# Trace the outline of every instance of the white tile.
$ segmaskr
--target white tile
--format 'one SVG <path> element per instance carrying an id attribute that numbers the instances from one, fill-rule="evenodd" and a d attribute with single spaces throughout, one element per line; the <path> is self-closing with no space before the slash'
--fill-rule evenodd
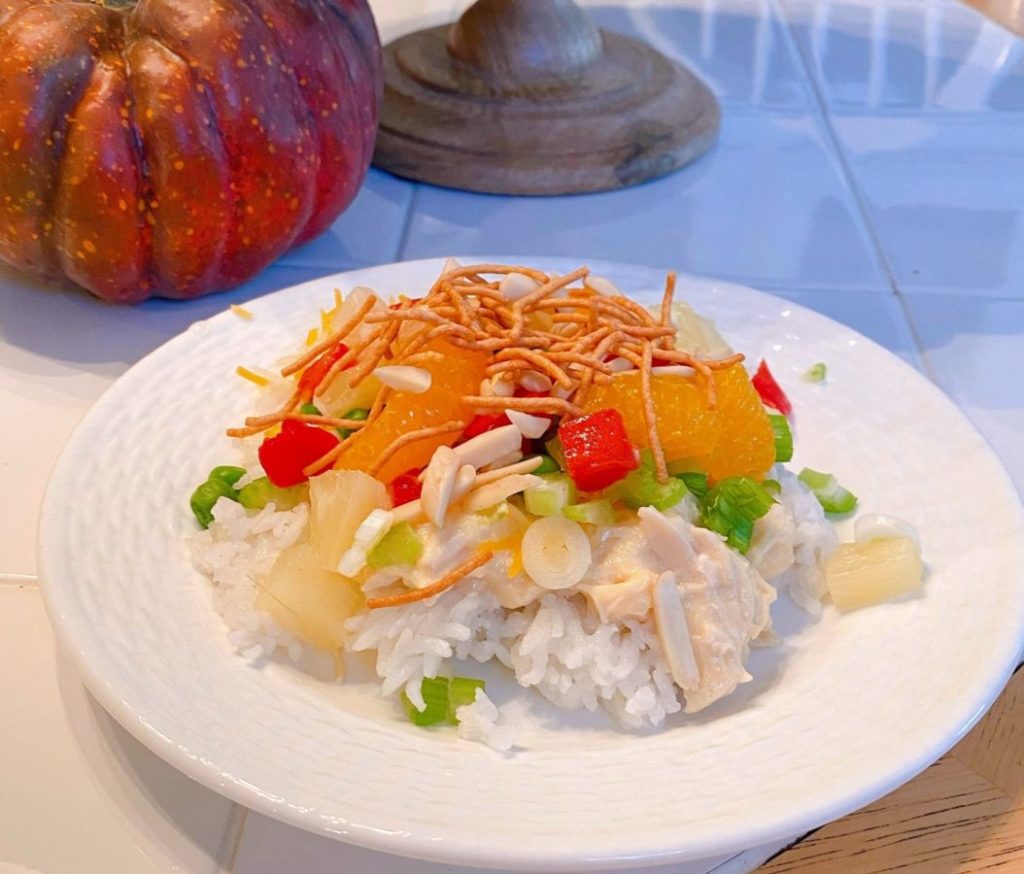
<path id="1" fill-rule="evenodd" d="M 908 298 L 912 316 L 922 341 L 926 357 L 938 382 L 989 441 L 1007 468 L 1019 491 L 1024 495 L 1024 383 L 1020 378 L 1024 368 L 1024 302 L 987 300 L 979 298 L 919 295 Z"/>
<path id="2" fill-rule="evenodd" d="M 282 874 L 286 872 L 300 872 L 304 874 L 402 874 L 518 874 L 514 871 L 474 868 L 416 861 L 366 850 L 307 833 L 249 811 L 235 864 L 229 874 Z M 621 874 L 706 874 L 734 857 L 730 855 L 702 861 L 677 863 L 671 865 L 622 870 Z M 743 874 L 754 869 L 734 869 L 728 874 Z"/>
<path id="3" fill-rule="evenodd" d="M 721 139 L 707 155 L 677 173 L 640 186 L 607 193 L 553 198 L 518 198 L 471 194 L 424 186 L 418 193 L 403 257 L 439 256 L 450 253 L 533 254 L 602 258 L 667 267 L 774 287 L 887 289 L 841 172 L 812 115 L 737 110 L 725 114 Z"/>
<path id="4" fill-rule="evenodd" d="M 1024 218 L 1020 209 L 1024 201 L 1024 116 L 969 116 L 954 121 L 930 116 L 841 116 L 832 120 L 867 204 L 869 214 L 901 290 L 911 292 L 920 290 L 1024 298 Z"/>
<path id="5" fill-rule="evenodd" d="M 202 788 L 158 759 L 113 723 L 86 692 L 66 659 L 57 653 L 37 589 L 0 583 L 0 725 L 0 824 L 0 867 L 49 874 L 100 872 L 107 874 L 151 874 L 177 872 L 204 874 L 216 871 L 233 805 Z"/>
<path id="6" fill-rule="evenodd" d="M 319 237 L 303 246 L 284 255 L 277 263 L 281 265 L 301 265 L 330 268 L 336 271 L 395 260 L 412 197 L 413 183 L 371 168 L 357 197 L 344 213 Z"/>
<path id="7" fill-rule="evenodd" d="M 370 0 L 369 4 L 374 14 L 382 42 L 385 44 L 411 31 L 432 27 L 448 23 L 455 17 L 459 4 L 458 0 Z"/>
<path id="8" fill-rule="evenodd" d="M 873 340 L 919 370 L 923 370 L 923 363 L 901 303 L 894 295 L 882 295 L 824 290 L 794 291 L 774 289 L 772 293 L 793 301 L 850 327 Z"/>
<path id="9" fill-rule="evenodd" d="M 5 269 L 0 269 L 0 407 L 5 411 L 0 438 L 0 552 L 0 574 L 35 574 L 36 517 L 47 478 L 60 450 L 83 415 L 104 390 L 132 364 L 197 320 L 215 314 L 234 302 L 242 301 L 331 272 L 323 269 L 273 267 L 235 291 L 187 302 L 153 301 L 132 308 L 106 305 L 83 292 L 43 288 Z"/>
<path id="10" fill-rule="evenodd" d="M 671 58 L 688 66 L 701 76 L 725 104 L 748 104 L 766 107 L 805 107 L 811 104 L 811 95 L 802 68 L 770 0 L 652 0 L 631 0 L 625 4 L 599 0 L 588 0 L 583 4 L 597 26 L 645 41 Z"/>
<path id="11" fill-rule="evenodd" d="M 780 0 L 781 6 L 831 108 L 844 112 L 876 113 L 918 111 L 929 113 L 1024 113 L 1024 41 L 956 0 L 847 0 L 825 3 L 814 0 Z"/>

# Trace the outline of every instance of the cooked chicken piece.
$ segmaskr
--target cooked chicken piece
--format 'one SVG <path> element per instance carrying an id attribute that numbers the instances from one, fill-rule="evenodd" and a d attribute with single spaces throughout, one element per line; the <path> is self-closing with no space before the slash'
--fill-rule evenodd
<path id="1" fill-rule="evenodd" d="M 654 578 L 650 573 L 640 572 L 620 582 L 586 586 L 581 586 L 581 590 L 594 606 L 602 622 L 610 622 L 617 623 L 629 618 L 642 618 L 648 614 L 652 607 L 651 591 Z"/>
<path id="2" fill-rule="evenodd" d="M 669 517 L 652 508 L 644 508 L 639 511 L 641 530 L 663 566 L 674 573 L 700 678 L 699 685 L 693 689 L 684 688 L 687 712 L 696 712 L 733 691 L 738 684 L 752 679 L 744 667 L 751 642 L 770 625 L 769 606 L 775 598 L 775 591 L 745 559 L 731 551 L 716 533 L 692 525 L 677 517 Z"/>

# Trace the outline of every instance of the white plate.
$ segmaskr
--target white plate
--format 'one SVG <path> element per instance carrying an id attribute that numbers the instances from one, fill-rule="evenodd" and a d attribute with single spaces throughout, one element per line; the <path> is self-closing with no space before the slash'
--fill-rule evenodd
<path id="1" fill-rule="evenodd" d="M 335 287 L 372 286 L 385 293 L 416 293 L 438 273 L 441 261 L 420 261 L 361 270 L 291 288 L 253 302 L 251 323 L 228 312 L 194 326 L 132 368 L 94 407 L 67 446 L 53 474 L 41 515 L 40 564 L 48 615 L 97 698 L 137 738 L 191 777 L 253 809 L 292 824 L 370 848 L 426 859 L 519 869 L 616 867 L 720 854 L 800 833 L 870 802 L 922 770 L 967 731 L 997 695 L 1017 660 L 1024 624 L 1024 523 L 1015 491 L 991 451 L 949 400 L 910 367 L 856 333 L 808 310 L 752 290 L 701 279 L 681 281 L 682 293 L 753 360 L 766 355 L 797 408 L 795 470 L 805 465 L 832 471 L 861 497 L 861 510 L 892 512 L 918 525 L 930 571 L 924 596 L 840 616 L 830 608 L 820 620 L 809 620 L 782 597 L 773 610 L 783 641 L 752 656 L 753 683 L 697 717 L 675 719 L 659 734 L 624 734 L 595 719 L 549 720 L 528 737 L 528 748 L 507 758 L 443 732 L 415 728 L 366 684 L 336 686 L 317 682 L 279 664 L 256 669 L 231 652 L 202 577 L 191 568 L 180 536 L 192 528 L 186 504 L 191 489 L 211 467 L 233 457 L 222 428 L 243 418 L 252 394 L 233 372 L 237 364 L 268 364 L 294 347 Z M 592 267 L 641 300 L 657 298 L 663 274 L 643 268 L 593 263 Z M 811 386 L 797 376 L 818 360 L 828 363 L 828 383 Z M 522 258 L 523 262 L 563 271 L 573 267 L 565 260 Z"/>

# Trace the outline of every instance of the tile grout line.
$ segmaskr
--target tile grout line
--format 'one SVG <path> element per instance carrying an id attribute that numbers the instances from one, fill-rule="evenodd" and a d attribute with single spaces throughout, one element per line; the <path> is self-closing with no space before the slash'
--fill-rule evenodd
<path id="1" fill-rule="evenodd" d="M 412 191 L 405 216 L 404 215 L 401 231 L 395 253 L 394 259 L 397 261 L 404 260 L 405 250 L 411 230 L 411 227 L 414 217 L 415 210 L 421 188 L 421 184 L 414 181 Z"/>
<path id="2" fill-rule="evenodd" d="M 6 587 L 22 589 L 23 588 L 28 588 L 39 589 L 39 581 L 36 575 L 16 573 L 0 573 L 0 588 Z"/>
<path id="3" fill-rule="evenodd" d="M 826 137 L 831 145 L 844 181 L 852 196 L 877 262 L 885 276 L 892 294 L 898 302 L 913 343 L 922 363 L 925 374 L 934 384 L 939 384 L 937 373 L 928 355 L 912 315 L 906 296 L 902 292 L 869 211 L 866 200 L 833 124 L 822 84 L 815 73 L 815 68 L 803 45 L 794 32 L 782 0 L 768 0 L 782 21 L 791 48 L 795 51 L 810 87 L 813 99 L 817 105 L 820 124 Z"/>
<path id="4" fill-rule="evenodd" d="M 232 804 L 232 808 L 218 854 L 216 874 L 234 874 L 238 855 L 240 850 L 249 811 L 246 807 L 236 802 Z"/>

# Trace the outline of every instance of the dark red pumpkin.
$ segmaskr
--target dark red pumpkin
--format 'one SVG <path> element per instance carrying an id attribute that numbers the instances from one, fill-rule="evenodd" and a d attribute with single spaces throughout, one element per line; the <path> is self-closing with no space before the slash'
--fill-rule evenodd
<path id="1" fill-rule="evenodd" d="M 235 285 L 253 276 L 285 251 L 320 234 L 351 201 L 365 176 L 373 148 L 382 89 L 379 37 L 365 0 L 0 0 L 0 259 L 21 270 L 49 279 L 67 278 L 109 301 L 132 302 L 152 296 L 188 298 Z"/>

